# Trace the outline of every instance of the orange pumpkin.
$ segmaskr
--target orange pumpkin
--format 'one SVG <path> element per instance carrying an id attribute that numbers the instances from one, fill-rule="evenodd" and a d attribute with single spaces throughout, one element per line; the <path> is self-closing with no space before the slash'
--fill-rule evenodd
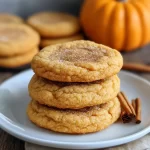
<path id="1" fill-rule="evenodd" d="M 122 50 L 131 51 L 148 43 L 149 43 L 150 39 L 150 0 L 85 0 L 82 7 L 80 15 L 81 24 L 85 33 L 90 39 L 95 41 L 95 42 L 110 46 L 111 47 L 117 49 L 121 51 Z"/>

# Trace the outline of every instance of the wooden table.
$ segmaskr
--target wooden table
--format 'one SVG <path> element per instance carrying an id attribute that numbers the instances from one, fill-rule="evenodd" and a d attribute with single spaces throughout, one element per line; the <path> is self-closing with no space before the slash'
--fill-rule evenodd
<path id="1" fill-rule="evenodd" d="M 0 129 L 0 150 L 24 150 L 24 142 L 20 140 L 13 137 Z M 136 52 L 124 53 L 123 54 L 125 62 L 142 62 L 148 64 L 150 64 L 150 45 L 148 45 L 144 47 L 137 50 Z M 20 71 L 15 70 L 14 72 L 12 69 L 12 71 L 1 69 L 0 70 L 0 83 L 6 79 L 10 77 L 19 72 Z M 150 81 L 150 73 L 136 73 L 139 75 L 145 78 Z"/>
<path id="2" fill-rule="evenodd" d="M 8 134 L 1 129 L 0 130 L 0 150 L 24 150 L 24 142 L 18 139 L 17 139 L 14 137 Z M 18 73 L 18 71 L 14 71 L 16 72 L 12 71 L 10 73 L 10 71 L 2 69 L 0 69 L 0 83 L 4 81 L 6 79 L 12 76 L 17 73 Z"/>

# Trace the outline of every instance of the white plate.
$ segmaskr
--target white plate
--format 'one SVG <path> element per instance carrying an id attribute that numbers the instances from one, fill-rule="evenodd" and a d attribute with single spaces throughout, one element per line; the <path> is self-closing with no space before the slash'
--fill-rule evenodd
<path id="1" fill-rule="evenodd" d="M 60 148 L 79 149 L 86 149 L 101 148 L 113 146 L 121 144 L 126 143 L 139 138 L 150 132 L 150 83 L 147 81 L 130 73 L 122 71 L 119 75 L 121 80 L 121 90 L 123 91 L 128 95 L 129 99 L 140 97 L 142 101 L 142 123 L 138 125 L 134 123 L 126 124 L 119 122 L 114 124 L 101 132 L 94 133 L 90 134 L 80 135 L 71 135 L 63 134 L 52 132 L 48 130 L 39 128 L 30 122 L 27 117 L 26 112 L 26 107 L 30 100 L 27 89 L 28 83 L 33 73 L 30 69 L 13 77 L 4 82 L 0 87 L 0 125 L 2 129 L 16 137 L 26 141 L 38 144 L 47 146 Z"/>

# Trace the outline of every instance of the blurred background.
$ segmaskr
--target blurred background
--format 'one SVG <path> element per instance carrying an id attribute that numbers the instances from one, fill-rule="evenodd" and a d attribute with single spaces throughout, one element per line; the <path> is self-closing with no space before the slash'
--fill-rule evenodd
<path id="1" fill-rule="evenodd" d="M 30 15 L 37 12 L 50 10 L 51 11 L 58 11 L 67 12 L 71 13 L 75 15 L 79 15 L 79 13 L 80 7 L 83 2 L 83 0 L 0 0 L 0 12 L 7 12 L 19 15 L 25 18 L 26 18 Z"/>
<path id="2" fill-rule="evenodd" d="M 5 20 L 9 21 L 2 14 L 7 13 L 10 15 L 16 15 L 24 20 L 20 21 L 33 29 L 40 34 L 41 40 L 39 44 L 39 50 L 46 46 L 53 44 L 70 41 L 83 39 L 90 40 L 94 41 L 101 44 L 107 45 L 120 51 L 124 58 L 124 63 L 129 62 L 141 65 L 146 65 L 146 72 L 149 72 L 149 65 L 150 61 L 149 57 L 150 53 L 149 49 L 150 49 L 149 43 L 150 39 L 150 15 L 149 8 L 150 0 L 139 0 L 136 5 L 136 1 L 123 1 L 119 0 L 113 1 L 108 2 L 108 4 L 104 4 L 108 1 L 100 0 L 86 0 L 84 4 L 83 0 L 26 0 L 0 0 L 0 15 L 1 13 L 0 22 L 1 24 Z M 78 24 L 81 30 L 76 33 L 67 36 L 61 37 L 52 37 L 51 35 L 47 37 L 43 36 L 40 32 L 31 21 L 26 21 L 35 14 L 43 11 L 58 12 L 63 12 L 77 17 Z M 20 52 L 12 57 L 9 55 L 1 55 L 2 51 L 0 46 L 0 70 L 8 72 L 17 72 L 26 69 L 30 67 L 31 58 L 25 61 L 25 57 L 28 53 L 21 52 L 26 55 L 20 55 Z M 142 70 L 140 73 L 144 72 L 143 71 L 143 67 L 136 66 L 132 67 L 132 63 L 130 67 L 128 63 L 123 69 L 126 69 L 136 71 Z M 107 11 L 109 3 L 111 3 L 113 7 L 110 13 Z M 22 63 L 16 61 L 16 59 L 16 55 L 18 60 L 23 59 Z M 131 2 L 133 3 L 131 8 L 129 7 Z M 13 60 L 15 61 L 15 65 L 12 65 Z M 14 51 L 13 50 L 10 46 L 10 51 Z M 0 34 L 0 36 L 6 36 L 1 34 Z M 41 19 L 42 19 L 42 17 L 38 17 Z M 132 10 L 132 13 L 129 12 Z M 113 6 L 113 2 L 115 5 Z M 3 41 L 0 42 L 4 43 Z M 51 24 L 48 25 L 51 26 Z"/>

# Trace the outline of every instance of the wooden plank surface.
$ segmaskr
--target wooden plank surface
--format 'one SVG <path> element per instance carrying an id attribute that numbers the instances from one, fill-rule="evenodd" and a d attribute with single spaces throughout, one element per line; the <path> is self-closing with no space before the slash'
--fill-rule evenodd
<path id="1" fill-rule="evenodd" d="M 24 150 L 24 142 L 18 139 L 13 137 L 0 129 L 0 150 Z M 150 64 L 150 45 L 148 45 L 144 47 L 137 50 L 136 52 L 124 53 L 123 54 L 125 62 L 138 62 L 143 63 Z M 14 75 L 20 71 L 18 70 L 11 70 L 11 71 L 3 69 L 0 69 L 0 83 L 6 79 Z M 150 74 L 148 73 L 135 73 L 145 78 L 150 81 Z"/>
<path id="2" fill-rule="evenodd" d="M 0 130 L 0 150 L 24 150 L 24 142 L 10 135 L 1 129 Z M 0 83 L 1 83 L 5 80 L 17 73 L 19 72 L 17 71 L 11 72 L 7 70 L 1 69 L 0 70 Z"/>
<path id="3" fill-rule="evenodd" d="M 0 129 L 0 150 L 24 150 L 24 142 L 18 139 L 17 139 L 3 131 L 4 130 Z"/>

